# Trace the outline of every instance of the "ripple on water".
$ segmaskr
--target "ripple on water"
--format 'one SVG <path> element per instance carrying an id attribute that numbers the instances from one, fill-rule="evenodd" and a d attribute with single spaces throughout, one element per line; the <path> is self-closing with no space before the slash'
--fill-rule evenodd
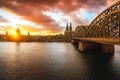
<path id="1" fill-rule="evenodd" d="M 114 46 L 116 47 L 116 51 L 115 54 L 104 54 L 97 52 L 98 53 L 94 52 L 90 54 L 88 53 L 82 53 L 77 50 L 72 44 L 68 43 L 45 43 L 33 42 L 29 43 L 21 42 L 23 43 L 5 42 L 0 42 L 0 49 L 1 47 L 0 54 L 0 79 L 7 80 L 119 80 L 120 78 L 120 56 L 119 51 L 120 47 L 118 46 Z"/>

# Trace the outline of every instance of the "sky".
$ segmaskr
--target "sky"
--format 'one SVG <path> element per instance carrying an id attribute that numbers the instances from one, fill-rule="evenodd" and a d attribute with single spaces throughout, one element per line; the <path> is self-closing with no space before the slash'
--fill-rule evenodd
<path id="1" fill-rule="evenodd" d="M 63 33 L 65 29 L 67 23 L 72 23 L 73 29 L 74 30 L 76 26 L 81 25 L 89 25 L 99 13 L 105 9 L 109 6 L 118 1 L 119 0 L 0 0 L 0 34 L 2 34 L 6 32 L 7 31 L 10 33 L 14 32 L 17 27 L 19 27 L 21 31 L 22 34 L 27 34 L 27 32 L 29 32 L 34 35 L 53 35 L 61 33 Z"/>

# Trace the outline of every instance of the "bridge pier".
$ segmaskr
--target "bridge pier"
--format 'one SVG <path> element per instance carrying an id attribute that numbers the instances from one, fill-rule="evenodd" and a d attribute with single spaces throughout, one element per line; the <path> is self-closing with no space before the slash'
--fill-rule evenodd
<path id="1" fill-rule="evenodd" d="M 104 53 L 114 53 L 114 51 L 115 49 L 113 44 L 99 44 L 100 46 L 100 50 Z"/>
<path id="2" fill-rule="evenodd" d="M 75 42 L 75 40 L 71 40 L 71 43 L 74 44 Z"/>
<path id="3" fill-rule="evenodd" d="M 78 48 L 80 51 L 84 51 L 97 50 L 99 49 L 99 45 L 95 43 L 91 42 L 78 42 Z"/>
<path id="4" fill-rule="evenodd" d="M 78 41 L 78 49 L 83 52 L 86 51 L 99 51 L 105 53 L 114 53 L 114 45 L 109 44 L 105 44 L 92 42 L 84 42 L 80 41 L 79 43 Z"/>

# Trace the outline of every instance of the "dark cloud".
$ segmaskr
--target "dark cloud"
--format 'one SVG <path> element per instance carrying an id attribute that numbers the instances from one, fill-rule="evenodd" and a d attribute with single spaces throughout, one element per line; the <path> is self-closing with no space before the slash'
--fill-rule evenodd
<path id="1" fill-rule="evenodd" d="M 30 5 L 38 5 L 44 7 L 50 7 L 48 8 L 52 7 L 56 7 L 66 12 L 74 11 L 75 10 L 79 8 L 85 8 L 89 10 L 93 9 L 91 10 L 96 9 L 93 11 L 97 10 L 103 6 L 106 6 L 107 2 L 107 0 L 98 0 L 100 1 L 96 0 L 15 0 L 19 3 Z"/>
<path id="2" fill-rule="evenodd" d="M 19 3 L 32 4 L 40 4 L 43 5 L 41 4 L 46 5 L 52 5 L 52 6 L 59 2 L 61 0 L 17 0 L 18 4 Z"/>
<path id="3" fill-rule="evenodd" d="M 84 18 L 79 18 L 74 15 L 70 15 L 70 13 L 71 13 L 78 10 L 79 9 L 84 9 L 92 13 L 94 12 L 97 13 L 99 12 L 101 8 L 106 6 L 107 5 L 107 1 L 111 1 L 109 0 L 10 0 L 12 1 L 8 0 L 0 0 L 0 7 L 3 8 L 5 7 L 6 8 L 14 12 L 14 13 L 23 17 L 26 19 L 30 20 L 42 25 L 45 28 L 43 29 L 57 31 L 61 31 L 63 28 L 57 23 L 52 19 L 50 17 L 43 14 L 43 11 L 54 9 L 56 9 L 62 11 L 64 13 L 69 15 L 73 21 L 80 24 L 87 23 L 89 22 L 86 20 L 81 20 Z"/>

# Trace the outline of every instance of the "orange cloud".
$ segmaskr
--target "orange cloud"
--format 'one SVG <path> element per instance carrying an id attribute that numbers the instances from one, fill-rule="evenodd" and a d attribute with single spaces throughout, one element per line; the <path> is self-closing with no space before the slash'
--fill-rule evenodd
<path id="1" fill-rule="evenodd" d="M 71 21 L 74 22 L 75 25 L 79 25 L 88 23 L 89 22 L 85 19 L 87 18 L 82 18 L 77 16 L 78 14 L 81 15 L 77 12 L 79 11 L 83 11 L 81 10 L 83 9 L 89 12 L 89 13 L 93 13 L 97 14 L 101 12 L 103 9 L 104 8 L 113 2 L 118 1 L 116 0 L 11 0 L 13 1 L 9 0 L 0 0 L 0 8 L 2 9 L 6 9 L 10 12 L 17 15 L 21 16 L 25 19 L 32 21 L 38 24 L 42 25 L 43 29 L 43 30 L 48 31 L 52 32 L 50 33 L 55 33 L 55 32 L 57 33 L 63 31 L 64 27 L 65 29 L 65 24 L 67 21 Z M 48 16 L 42 13 L 45 11 L 52 11 L 50 12 L 54 11 L 55 9 L 57 14 L 58 13 L 60 12 L 64 14 L 69 16 L 69 19 L 61 19 L 62 21 L 55 20 L 50 17 L 52 16 Z M 23 30 L 32 32 L 43 31 L 38 28 L 33 27 L 35 26 L 30 26 L 22 25 Z M 62 23 L 64 23 L 64 26 L 61 26 Z M 78 13 L 76 16 L 76 12 Z M 62 17 L 65 15 L 61 16 Z"/>

